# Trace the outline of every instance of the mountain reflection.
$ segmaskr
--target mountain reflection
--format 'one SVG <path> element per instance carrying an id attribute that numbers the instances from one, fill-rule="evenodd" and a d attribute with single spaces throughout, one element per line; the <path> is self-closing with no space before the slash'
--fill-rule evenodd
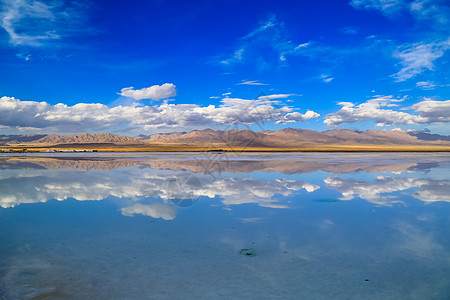
<path id="1" fill-rule="evenodd" d="M 121 213 L 126 216 L 142 215 L 171 221 L 176 218 L 178 207 L 190 206 L 200 199 L 209 199 L 219 204 L 225 209 L 238 205 L 248 204 L 268 208 L 280 209 L 293 208 L 301 197 L 299 193 L 310 194 L 322 188 L 327 194 L 334 190 L 341 194 L 340 200 L 351 200 L 357 197 L 378 205 L 391 206 L 396 203 L 404 203 L 404 194 L 424 202 L 445 201 L 450 202 L 450 181 L 444 178 L 424 176 L 425 172 L 429 172 L 447 167 L 448 156 L 422 156 L 420 165 L 411 155 L 398 160 L 383 159 L 383 164 L 378 160 L 376 155 L 340 156 L 330 159 L 331 154 L 324 154 L 309 160 L 303 159 L 307 156 L 287 156 L 288 160 L 264 156 L 243 156 L 235 160 L 219 155 L 182 160 L 166 155 L 164 160 L 141 156 L 129 158 L 113 157 L 83 157 L 79 158 L 61 157 L 0 157 L 0 207 L 11 208 L 22 204 L 44 202 L 54 199 L 60 201 L 71 199 L 80 201 L 114 199 L 120 199 L 119 204 Z M 316 173 L 314 183 L 308 182 L 309 173 Z M 301 180 L 291 179 L 290 175 L 303 176 Z"/>
<path id="2" fill-rule="evenodd" d="M 178 155 L 128 156 L 122 156 L 66 157 L 62 156 L 46 157 L 39 156 L 19 157 L 0 156 L 0 169 L 22 169 L 37 170 L 41 169 L 54 170 L 62 169 L 79 170 L 100 170 L 109 171 L 129 167 L 148 168 L 160 170 L 187 171 L 206 174 L 225 172 L 234 174 L 249 173 L 257 171 L 266 173 L 275 172 L 286 175 L 311 173 L 321 171 L 335 173 L 347 173 L 364 171 L 370 173 L 415 171 L 428 170 L 448 163 L 448 155 L 431 155 L 427 153 L 417 154 L 395 154 L 399 159 L 391 160 L 389 154 L 354 154 L 330 153 L 284 154 L 284 156 L 277 154 L 253 155 L 247 154 L 243 155 L 219 154 L 195 154 Z"/>

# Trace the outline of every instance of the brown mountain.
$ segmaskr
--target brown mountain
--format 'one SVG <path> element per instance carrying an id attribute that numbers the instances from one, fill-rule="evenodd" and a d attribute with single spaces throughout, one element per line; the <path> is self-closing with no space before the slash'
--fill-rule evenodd
<path id="1" fill-rule="evenodd" d="M 300 147 L 318 145 L 429 145 L 429 142 L 418 138 L 405 132 L 399 131 L 370 130 L 364 131 L 354 131 L 345 129 L 333 130 L 329 130 L 322 132 L 318 132 L 313 130 L 286 128 L 276 131 L 263 131 L 255 132 L 248 130 L 243 130 L 215 131 L 210 129 L 200 130 L 196 130 L 185 133 L 180 132 L 167 134 L 157 134 L 138 138 L 142 141 L 148 144 L 184 144 L 182 145 L 209 144 L 228 146 L 276 147 Z"/>
<path id="2" fill-rule="evenodd" d="M 0 135 L 0 145 L 3 144 L 13 144 L 26 143 L 33 142 L 48 135 L 44 134 L 29 134 L 27 135 Z"/>
<path id="3" fill-rule="evenodd" d="M 36 141 L 37 143 L 41 143 L 56 144 L 54 143 L 63 144 L 69 144 L 76 143 L 74 144 L 85 143 L 110 143 L 119 144 L 123 143 L 130 144 L 136 144 L 140 142 L 133 137 L 122 136 L 110 133 L 91 134 L 87 133 L 82 133 L 84 134 L 64 135 L 50 134 Z"/>
<path id="4" fill-rule="evenodd" d="M 81 134 L 66 135 L 52 134 L 42 134 L 28 135 L 0 136 L 0 143 L 5 145 L 24 144 L 47 144 L 51 145 L 62 144 L 77 144 L 98 143 L 121 144 L 138 144 L 143 143 L 135 138 L 108 133 L 94 134 L 85 133 Z"/>
<path id="5" fill-rule="evenodd" d="M 134 138 L 110 133 L 92 134 L 87 133 L 68 135 L 49 134 L 21 135 L 0 135 L 0 145 L 40 145 L 44 146 L 59 145 L 77 145 L 98 144 L 121 145 L 132 145 L 149 147 L 154 146 L 179 146 L 233 148 L 237 149 L 273 147 L 282 148 L 300 148 L 333 146 L 372 145 L 437 145 L 450 146 L 450 142 L 444 139 L 431 141 L 423 139 L 415 135 L 400 131 L 369 130 L 365 131 L 354 131 L 346 129 L 337 129 L 320 132 L 306 129 L 285 128 L 277 131 L 268 130 L 256 132 L 248 130 L 240 130 L 234 129 L 226 131 L 208 129 L 185 132 L 162 133 L 145 136 L 141 135 Z"/>

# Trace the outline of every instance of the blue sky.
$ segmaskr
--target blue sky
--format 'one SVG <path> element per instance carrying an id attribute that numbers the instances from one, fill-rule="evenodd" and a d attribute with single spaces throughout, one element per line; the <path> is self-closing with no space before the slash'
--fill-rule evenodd
<path id="1" fill-rule="evenodd" d="M 274 130 L 287 127 L 314 129 L 320 131 L 334 128 L 402 130 L 429 130 L 434 133 L 450 134 L 450 67 L 450 4 L 445 0 L 208 1 L 67 1 L 0 0 L 0 134 L 108 132 L 131 135 L 209 128 L 226 129 L 233 127 Z"/>

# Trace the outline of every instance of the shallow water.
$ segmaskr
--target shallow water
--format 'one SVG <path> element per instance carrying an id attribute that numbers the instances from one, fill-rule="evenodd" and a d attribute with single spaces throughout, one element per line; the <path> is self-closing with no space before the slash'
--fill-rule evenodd
<path id="1" fill-rule="evenodd" d="M 450 155 L 441 153 L 382 153 L 378 154 L 306 153 L 269 153 L 240 155 L 203 153 L 192 154 L 155 153 L 149 154 L 88 154 L 0 156 L 0 299 L 212 299 L 216 298 L 279 299 L 450 299 Z"/>

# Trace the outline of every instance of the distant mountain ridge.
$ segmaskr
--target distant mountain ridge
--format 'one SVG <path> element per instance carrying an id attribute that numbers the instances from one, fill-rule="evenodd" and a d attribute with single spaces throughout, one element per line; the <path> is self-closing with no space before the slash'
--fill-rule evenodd
<path id="1" fill-rule="evenodd" d="M 305 129 L 287 128 L 275 131 L 266 130 L 262 131 L 240 130 L 235 129 L 226 131 L 208 129 L 185 132 L 161 133 L 149 135 L 141 135 L 134 137 L 122 136 L 110 133 L 92 134 L 88 133 L 67 135 L 51 134 L 5 135 L 0 135 L 0 145 L 17 145 L 40 144 L 45 145 L 72 144 L 96 144 L 139 145 L 159 145 L 163 144 L 178 145 L 203 145 L 238 147 L 302 147 L 316 145 L 424 145 L 449 144 L 449 137 L 433 134 L 430 142 L 430 135 L 425 135 L 414 132 L 409 133 L 402 131 L 387 131 L 374 129 L 363 131 L 354 131 L 346 129 L 334 129 L 321 132 Z"/>
<path id="2" fill-rule="evenodd" d="M 99 143 L 127 144 L 136 144 L 143 143 L 138 140 L 134 138 L 126 136 L 122 136 L 110 133 L 104 133 L 96 134 L 85 133 L 81 134 L 64 135 L 54 134 L 45 134 L 23 135 L 0 135 L 0 144 L 25 144 L 29 143 L 38 144 L 76 144 Z"/>
<path id="3" fill-rule="evenodd" d="M 407 133 L 409 134 L 416 137 L 421 140 L 438 141 L 438 140 L 445 141 L 450 141 L 450 136 L 446 136 L 437 134 L 433 134 L 428 132 L 420 131 L 414 131 Z"/>
<path id="4" fill-rule="evenodd" d="M 320 132 L 307 129 L 303 129 L 286 128 L 276 131 L 268 131 L 270 130 L 256 132 L 248 130 L 234 130 L 224 131 L 208 129 L 202 130 L 196 130 L 189 132 L 180 132 L 165 134 L 157 134 L 146 136 L 139 136 L 138 139 L 146 143 L 150 143 L 193 144 L 197 143 L 204 144 L 219 144 L 233 146 L 246 146 L 262 147 L 266 146 L 277 147 L 283 146 L 288 147 L 295 147 L 321 144 L 319 145 L 334 144 L 351 145 L 355 144 L 382 145 L 392 144 L 397 145 L 413 145 L 428 144 L 429 141 L 402 131 L 387 131 L 374 129 L 365 131 L 354 131 L 346 129 L 337 129 Z M 444 135 L 442 141 L 446 141 Z"/>

